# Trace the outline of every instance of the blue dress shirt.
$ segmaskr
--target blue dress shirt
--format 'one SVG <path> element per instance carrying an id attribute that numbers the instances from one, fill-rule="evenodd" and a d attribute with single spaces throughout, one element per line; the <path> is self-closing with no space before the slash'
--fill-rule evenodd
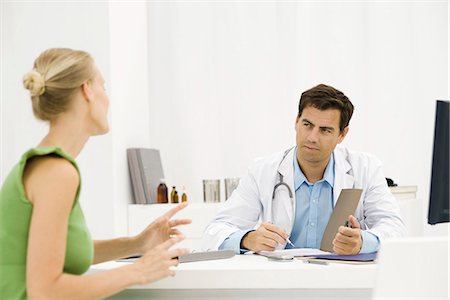
<path id="1" fill-rule="evenodd" d="M 332 153 L 328 164 L 324 173 L 323 179 L 313 184 L 308 181 L 301 170 L 295 154 L 293 159 L 294 169 L 294 183 L 296 203 L 295 217 L 293 229 L 290 238 L 296 248 L 312 248 L 319 249 L 322 237 L 334 207 L 333 200 L 333 191 L 335 175 L 334 166 L 334 156 Z M 232 234 L 220 245 L 219 249 L 233 249 L 237 254 L 242 253 L 246 249 L 240 249 L 240 244 L 242 239 L 245 234 L 253 230 L 238 230 Z M 374 235 L 363 230 L 361 231 L 363 243 L 360 253 L 367 253 L 376 252 L 379 247 L 379 239 Z M 287 244 L 286 249 L 293 248 L 291 245 Z"/>
<path id="2" fill-rule="evenodd" d="M 333 209 L 333 190 L 335 174 L 334 169 L 334 156 L 332 153 L 324 173 L 323 179 L 313 184 L 308 182 L 299 165 L 296 156 L 294 156 L 294 183 L 296 204 L 294 225 L 290 239 L 297 248 L 312 248 L 319 249 L 322 237 Z M 286 248 L 293 248 L 288 244 Z"/>

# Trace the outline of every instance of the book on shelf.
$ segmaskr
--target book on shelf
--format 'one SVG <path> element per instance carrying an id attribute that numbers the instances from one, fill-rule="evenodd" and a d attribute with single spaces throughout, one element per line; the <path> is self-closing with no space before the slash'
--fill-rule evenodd
<path id="1" fill-rule="evenodd" d="M 155 149 L 141 148 L 127 148 L 127 157 L 130 177 L 133 194 L 133 204 L 152 204 L 157 203 L 157 188 L 160 182 L 160 179 L 165 177 L 164 176 L 159 150 Z"/>

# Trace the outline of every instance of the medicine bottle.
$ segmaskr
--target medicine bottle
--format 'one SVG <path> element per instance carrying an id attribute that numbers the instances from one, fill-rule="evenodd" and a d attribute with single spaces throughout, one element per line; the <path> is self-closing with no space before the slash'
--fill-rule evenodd
<path id="1" fill-rule="evenodd" d="M 185 191 L 185 187 L 183 186 L 182 188 L 183 192 L 181 198 L 182 202 L 187 202 L 187 196 Z"/>
<path id="2" fill-rule="evenodd" d="M 177 187 L 173 186 L 172 185 L 172 190 L 170 194 L 170 203 L 175 203 L 174 200 L 176 190 L 175 188 Z"/>
<path id="3" fill-rule="evenodd" d="M 168 189 L 163 178 L 161 178 L 160 181 L 160 183 L 157 188 L 157 203 L 168 203 Z"/>
<path id="4" fill-rule="evenodd" d="M 179 203 L 179 196 L 177 190 L 176 192 L 176 188 L 174 194 L 174 195 L 172 203 Z"/>

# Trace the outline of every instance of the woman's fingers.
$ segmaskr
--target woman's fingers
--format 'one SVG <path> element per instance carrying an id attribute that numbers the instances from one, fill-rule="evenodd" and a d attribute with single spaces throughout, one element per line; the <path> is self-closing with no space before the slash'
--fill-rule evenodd
<path id="1" fill-rule="evenodd" d="M 185 238 L 184 235 L 180 234 L 181 235 L 177 235 L 170 238 L 158 246 L 163 249 L 168 249 L 170 248 L 177 243 L 181 241 Z"/>
<path id="2" fill-rule="evenodd" d="M 182 235 L 181 231 L 180 231 L 177 229 L 171 229 L 169 233 L 170 236 L 181 235 Z"/>
<path id="3" fill-rule="evenodd" d="M 174 258 L 176 258 L 176 261 L 178 261 L 178 257 L 190 253 L 190 250 L 186 248 L 176 248 L 178 249 L 169 250 L 168 253 L 169 257 Z"/>
<path id="4" fill-rule="evenodd" d="M 168 222 L 170 227 L 175 227 L 179 225 L 186 225 L 192 223 L 192 220 L 188 219 L 176 219 L 174 220 L 169 220 L 169 222 Z"/>
<path id="5" fill-rule="evenodd" d="M 177 213 L 181 210 L 185 208 L 187 206 L 187 202 L 184 202 L 180 204 L 166 212 L 163 216 L 168 218 L 169 219 L 170 219 Z"/>
<path id="6" fill-rule="evenodd" d="M 175 270 L 171 267 L 177 266 L 179 262 L 178 258 L 183 255 L 188 254 L 191 250 L 184 248 L 180 248 L 172 249 L 170 248 L 184 239 L 184 235 L 178 235 L 171 238 L 160 244 L 154 248 L 148 251 L 132 266 L 138 270 L 138 283 L 142 284 L 152 282 L 168 276 L 175 276 Z"/>

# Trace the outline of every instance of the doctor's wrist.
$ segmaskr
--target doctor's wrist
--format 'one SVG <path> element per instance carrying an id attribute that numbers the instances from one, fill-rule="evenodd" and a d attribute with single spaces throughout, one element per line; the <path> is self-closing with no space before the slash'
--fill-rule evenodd
<path id="1" fill-rule="evenodd" d="M 240 244 L 240 247 L 241 249 L 252 250 L 250 244 L 250 238 L 251 238 L 250 234 L 256 230 L 252 230 L 248 232 L 242 237 Z"/>

